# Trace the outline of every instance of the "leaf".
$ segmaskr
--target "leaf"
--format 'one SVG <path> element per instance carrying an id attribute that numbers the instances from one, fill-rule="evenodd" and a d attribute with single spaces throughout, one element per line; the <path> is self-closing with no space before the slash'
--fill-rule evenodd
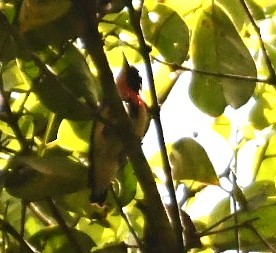
<path id="1" fill-rule="evenodd" d="M 227 117 L 224 115 L 220 115 L 222 116 L 217 117 L 214 122 L 212 128 L 213 126 L 213 129 L 225 138 L 228 139 L 230 138 L 232 131 L 232 127 L 231 120 Z"/>
<path id="2" fill-rule="evenodd" d="M 106 215 L 106 211 L 104 208 L 100 208 L 95 205 L 91 205 L 90 197 L 91 193 L 91 189 L 86 188 L 86 189 L 76 192 L 64 195 L 56 196 L 54 198 L 56 204 L 66 210 L 75 213 L 80 216 L 83 217 L 89 218 L 89 219 L 102 217 L 103 219 Z"/>
<path id="3" fill-rule="evenodd" d="M 71 0 L 61 0 L 57 1 L 53 0 L 24 0 L 22 3 L 19 16 L 19 20 L 21 31 L 25 32 L 49 23 L 57 19 L 62 16 L 68 11 L 72 4 Z"/>
<path id="4" fill-rule="evenodd" d="M 170 68 L 169 67 L 165 65 L 161 65 L 156 74 L 155 73 L 155 78 L 154 78 L 157 95 L 159 104 L 161 104 L 161 105 L 165 102 L 171 91 L 181 74 L 180 72 L 172 72 Z M 150 97 L 150 94 L 147 96 Z"/>
<path id="5" fill-rule="evenodd" d="M 213 166 L 209 159 L 207 154 L 203 147 L 191 138 L 183 138 L 173 144 L 172 150 L 170 154 L 170 160 L 172 164 L 173 169 L 172 173 L 175 180 L 181 180 L 188 179 L 203 182 L 208 184 L 212 184 L 219 185 L 219 181 Z"/>
<path id="6" fill-rule="evenodd" d="M 62 117 L 74 120 L 85 120 L 91 118 L 91 112 L 90 108 L 79 100 L 77 98 L 73 92 L 66 86 L 66 83 L 61 82 L 58 77 L 51 74 L 47 74 L 41 76 L 37 81 L 36 79 L 33 86 L 33 90 L 38 97 L 45 106 L 50 110 L 58 114 Z"/>
<path id="7" fill-rule="evenodd" d="M 2 13 L 1 12 L 0 29 L 0 61 L 3 62 L 7 62 L 13 59 L 15 59 L 20 49 L 17 44 L 15 40 L 10 34 L 8 28 L 7 30 L 8 22 L 7 17 Z"/>
<path id="8" fill-rule="evenodd" d="M 99 249 L 93 251 L 93 253 L 127 253 L 128 251 L 127 246 L 123 241 L 122 243 L 112 244 L 105 245 L 105 246 Z"/>
<path id="9" fill-rule="evenodd" d="M 243 76 L 249 76 L 256 77 L 256 70 L 254 62 L 248 50 L 236 30 L 233 24 L 229 18 L 219 7 L 214 5 L 203 11 L 198 21 L 192 40 L 192 44 L 191 55 L 195 69 L 210 72 L 224 74 L 233 74 Z M 227 78 L 221 78 L 209 75 L 193 74 L 191 82 L 189 92 L 192 100 L 199 109 L 212 116 L 218 116 L 222 114 L 226 106 L 230 105 L 235 108 L 238 108 L 246 103 L 253 94 L 255 87 L 255 83 L 242 80 L 238 80 Z"/>
<path id="10" fill-rule="evenodd" d="M 137 179 L 134 172 L 132 165 L 129 161 L 123 168 L 119 170 L 117 178 L 119 182 L 120 187 L 119 188 L 119 193 L 118 197 L 121 205 L 124 206 L 125 206 L 131 202 L 134 198 L 136 194 L 137 184 Z"/>
<path id="11" fill-rule="evenodd" d="M 74 253 L 76 252 L 72 244 L 68 239 L 60 227 L 54 226 L 56 227 L 52 227 L 43 229 L 31 236 L 30 241 L 38 250 L 44 253 Z M 70 231 L 80 247 L 80 251 L 84 253 L 89 253 L 91 248 L 96 245 L 89 236 L 83 232 L 70 227 Z"/>
<path id="12" fill-rule="evenodd" d="M 188 53 L 189 45 L 189 32 L 188 28 L 184 22 L 178 14 L 172 9 L 166 6 L 161 4 L 157 4 L 155 8 L 149 11 L 146 9 L 144 9 L 142 19 L 142 26 L 145 38 L 155 47 L 157 48 L 166 61 L 172 63 L 181 64 L 186 58 Z"/>
<path id="13" fill-rule="evenodd" d="M 236 213 L 236 219 L 234 215 L 230 218 L 216 227 L 216 230 L 221 231 L 211 236 L 209 236 L 210 244 L 209 246 L 214 247 L 221 252 L 225 250 L 236 249 L 239 247 L 239 249 L 247 251 L 263 251 L 272 250 L 268 246 L 264 244 L 256 234 L 254 230 L 269 244 L 272 246 L 275 242 L 275 232 L 276 226 L 275 222 L 270 222 L 275 220 L 276 216 L 275 209 L 275 200 L 273 205 L 267 205 L 252 211 L 243 211 Z M 236 231 L 233 227 L 238 226 L 236 225 L 240 225 L 239 230 L 239 246 L 237 245 L 236 236 Z M 254 229 L 250 228 L 249 224 L 253 225 Z M 237 218 L 238 223 L 235 222 Z M 233 229 L 226 229 L 231 227 Z"/>
<path id="14" fill-rule="evenodd" d="M 95 105 L 99 95 L 100 91 L 99 85 L 95 78 L 92 74 L 86 61 L 85 58 L 78 49 L 74 46 L 70 44 L 66 48 L 66 50 L 61 50 L 57 56 L 55 49 L 51 51 L 46 51 L 44 57 L 49 58 L 46 63 L 50 65 L 52 69 L 61 81 L 61 82 L 65 83 L 69 90 L 79 98 L 84 98 L 92 104 Z M 51 63 L 54 61 L 54 64 Z"/>
<path id="15" fill-rule="evenodd" d="M 257 237 L 255 232 L 247 225 L 252 224 L 255 230 L 261 235 L 264 240 L 273 245 L 275 241 L 275 232 L 276 224 L 270 221 L 275 220 L 275 213 L 276 197 L 276 191 L 274 182 L 269 180 L 263 181 L 255 182 L 243 190 L 246 201 L 248 210 L 240 210 L 234 215 L 230 216 L 230 202 L 229 198 L 223 199 L 213 210 L 208 221 L 207 228 L 218 222 L 223 221 L 213 228 L 213 229 L 219 232 L 209 237 L 211 247 L 216 247 L 220 252 L 228 249 L 236 249 L 236 232 L 235 227 L 240 224 L 239 233 L 240 249 L 248 251 L 265 251 L 269 248 Z M 229 216 L 228 220 L 224 218 Z"/>
<path id="16" fill-rule="evenodd" d="M 276 152 L 276 136 L 274 133 L 270 138 L 266 149 L 264 155 L 259 159 L 263 159 L 262 161 L 258 161 L 260 164 L 260 166 L 256 172 L 256 180 L 270 180 L 276 177 Z"/>
<path id="17" fill-rule="evenodd" d="M 258 96 L 257 96 L 255 105 L 252 108 L 249 114 L 249 118 L 250 122 L 252 122 L 253 126 L 258 129 L 263 129 L 268 126 L 275 123 L 276 121 L 276 92 L 275 87 L 269 85 L 265 85 L 262 90 Z"/>
<path id="18" fill-rule="evenodd" d="M 87 168 L 80 164 L 66 157 L 60 157 L 56 156 L 50 157 L 38 157 L 34 155 L 23 156 L 18 156 L 14 157 L 9 166 L 12 170 L 10 174 L 7 177 L 5 183 L 5 187 L 10 194 L 17 197 L 33 201 L 64 194 L 75 192 L 83 189 L 87 187 Z"/>
<path id="19" fill-rule="evenodd" d="M 18 125 L 20 129 L 23 136 L 27 139 L 32 139 L 34 135 L 34 126 L 33 117 L 30 115 L 24 115 L 20 117 L 18 121 Z M 0 121 L 0 127 L 1 131 L 2 131 L 8 135 L 13 136 L 11 137 L 16 137 L 16 135 L 13 130 L 8 123 L 4 122 L 5 121 Z"/>
<path id="20" fill-rule="evenodd" d="M 91 121 L 72 121 L 64 119 L 61 123 L 57 134 L 57 144 L 61 147 L 65 149 L 74 151 L 83 152 L 87 152 L 89 148 L 90 137 L 92 129 L 93 122 Z"/>

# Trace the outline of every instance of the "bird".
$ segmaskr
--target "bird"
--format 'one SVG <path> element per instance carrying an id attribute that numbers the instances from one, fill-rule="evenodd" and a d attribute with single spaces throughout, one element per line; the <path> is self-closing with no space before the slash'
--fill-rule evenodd
<path id="1" fill-rule="evenodd" d="M 91 191 L 90 202 L 99 204 L 100 205 L 104 205 L 109 187 L 116 177 L 117 171 L 127 163 L 127 157 L 124 146 L 119 137 L 111 126 L 100 121 L 94 122 L 94 124 L 92 153 L 91 178 Z M 149 109 L 146 103 L 142 98 L 140 94 L 142 86 L 142 79 L 137 69 L 129 64 L 124 54 L 123 55 L 123 66 L 116 79 L 116 83 L 118 94 L 131 121 L 135 135 L 141 140 L 144 136 L 149 126 L 150 120 L 150 116 Z M 110 112 L 110 108 L 103 107 L 101 113 L 104 118 L 108 118 Z"/>

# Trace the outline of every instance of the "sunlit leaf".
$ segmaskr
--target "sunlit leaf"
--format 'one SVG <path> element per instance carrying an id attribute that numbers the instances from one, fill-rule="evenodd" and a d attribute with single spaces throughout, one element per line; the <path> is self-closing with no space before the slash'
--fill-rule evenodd
<path id="1" fill-rule="evenodd" d="M 170 92 L 174 85 L 177 81 L 180 75 L 180 73 L 174 72 L 172 72 L 170 68 L 167 66 L 163 65 L 162 64 L 155 75 L 155 84 L 157 93 L 158 101 L 161 104 L 163 104 L 167 98 Z"/>
<path id="2" fill-rule="evenodd" d="M 217 117 L 214 122 L 213 127 L 213 129 L 227 139 L 231 136 L 232 131 L 231 120 L 224 115 L 220 115 L 222 116 Z"/>
<path id="3" fill-rule="evenodd" d="M 15 89 L 18 90 L 27 90 L 30 88 L 29 84 L 24 78 L 21 73 L 16 61 L 10 61 L 8 64 L 4 65 L 4 70 L 2 75 L 4 88 L 7 91 L 11 91 Z"/>
<path id="4" fill-rule="evenodd" d="M 173 63 L 180 64 L 186 59 L 189 47 L 189 31 L 186 25 L 179 15 L 172 9 L 162 4 L 158 4 L 153 10 L 147 11 L 145 8 L 144 11 L 142 21 L 142 25 L 144 33 L 146 39 L 156 47 L 165 59 L 167 61 Z"/>
<path id="5" fill-rule="evenodd" d="M 57 136 L 57 144 L 61 147 L 65 149 L 70 150 L 81 152 L 87 152 L 89 148 L 90 138 L 91 133 L 92 129 L 92 121 L 77 121 L 63 120 L 60 125 Z"/>
<path id="6" fill-rule="evenodd" d="M 260 157 L 259 158 L 258 162 L 259 166 L 255 172 L 256 176 L 256 180 L 269 180 L 275 178 L 276 176 L 276 150 L 275 146 L 276 142 L 276 136 L 274 133 L 270 138 L 265 150 L 264 154 Z M 262 159 L 261 161 L 259 160 Z"/>
<path id="7" fill-rule="evenodd" d="M 213 166 L 209 159 L 207 154 L 203 147 L 191 138 L 184 138 L 174 143 L 170 154 L 170 158 L 173 168 L 173 179 L 178 180 L 188 179 L 203 182 L 209 184 L 213 184 L 218 185 L 219 181 Z"/>
<path id="8" fill-rule="evenodd" d="M 30 239 L 31 242 L 36 248 L 45 253 L 62 253 L 66 252 L 71 253 L 75 253 L 76 251 L 74 247 L 72 246 L 72 242 L 68 240 L 68 239 L 60 227 L 51 227 L 50 228 L 46 228 L 34 234 Z M 70 228 L 70 231 L 78 243 L 81 252 L 85 253 L 89 253 L 91 249 L 95 244 L 90 237 L 83 232 L 72 228 Z"/>
<path id="9" fill-rule="evenodd" d="M 27 115 L 19 118 L 18 123 L 21 132 L 26 139 L 30 139 L 33 138 L 34 134 L 34 127 L 33 118 L 31 115 Z M 6 122 L 0 121 L 0 129 L 5 133 L 11 136 L 16 137 L 16 134 L 11 126 Z"/>
<path id="10" fill-rule="evenodd" d="M 87 187 L 87 169 L 83 165 L 65 157 L 48 157 L 42 158 L 31 155 L 28 156 L 18 156 L 13 159 L 10 165 L 12 172 L 7 177 L 5 185 L 9 193 L 17 197 L 30 200 L 38 200 L 57 195 L 75 192 Z"/>
<path id="11" fill-rule="evenodd" d="M 257 97 L 256 102 L 256 103 L 252 108 L 249 115 L 249 119 L 252 123 L 254 127 L 258 129 L 262 129 L 276 122 L 276 104 L 275 100 L 276 96 L 276 91 L 274 87 L 266 85 L 264 88 L 262 93 Z"/>
<path id="12" fill-rule="evenodd" d="M 256 70 L 254 62 L 248 50 L 241 39 L 229 17 L 217 6 L 212 6 L 202 12 L 197 24 L 192 41 L 192 48 L 191 55 L 193 60 L 194 68 L 208 72 L 227 74 L 234 74 L 244 76 L 251 76 L 256 77 Z M 218 116 L 222 114 L 226 106 L 230 105 L 235 108 L 238 108 L 247 102 L 254 92 L 255 87 L 255 83 L 246 81 L 226 78 L 221 78 L 209 75 L 193 74 L 189 92 L 193 102 L 200 110 L 213 116 Z"/>

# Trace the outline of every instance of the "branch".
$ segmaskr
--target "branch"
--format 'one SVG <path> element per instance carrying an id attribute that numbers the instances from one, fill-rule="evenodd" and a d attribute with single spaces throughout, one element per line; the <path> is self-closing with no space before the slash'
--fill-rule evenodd
<path id="1" fill-rule="evenodd" d="M 272 80 L 275 85 L 276 81 L 276 76 L 274 68 L 271 61 L 269 57 L 263 41 L 262 38 L 261 34 L 260 29 L 257 25 L 245 1 L 246 0 L 240 0 L 240 2 L 246 13 L 250 21 L 254 28 L 254 29 L 258 36 L 260 45 L 263 53 L 266 64 L 268 68 L 270 77 L 268 78 Z"/>
<path id="2" fill-rule="evenodd" d="M 80 247 L 79 243 L 72 233 L 70 229 L 67 225 L 63 218 L 59 212 L 56 206 L 52 200 L 53 199 L 49 199 L 47 202 L 50 209 L 51 209 L 53 216 L 56 220 L 58 224 L 64 233 L 72 247 L 75 251 L 77 253 L 83 253 L 81 246 Z"/>
<path id="3" fill-rule="evenodd" d="M 158 62 L 168 66 L 174 71 L 176 70 L 187 71 L 197 74 L 205 75 L 209 76 L 213 76 L 219 78 L 232 79 L 237 80 L 241 80 L 245 81 L 252 82 L 266 83 L 271 85 L 276 86 L 276 79 L 270 78 L 264 79 L 256 78 L 258 77 L 239 75 L 223 73 L 219 73 L 202 70 L 198 70 L 175 64 L 162 61 L 155 57 L 153 57 L 154 60 Z"/>
<path id="4" fill-rule="evenodd" d="M 127 156 L 129 157 L 134 167 L 135 172 L 144 194 L 144 200 L 150 208 L 145 213 L 144 211 L 145 220 L 149 222 L 150 234 L 153 240 L 145 242 L 145 252 L 149 252 L 151 253 L 158 252 L 162 253 L 169 252 L 175 252 L 176 243 L 174 237 L 173 232 L 156 186 L 151 170 L 142 150 L 140 140 L 135 134 L 130 120 L 127 115 L 117 92 L 112 72 L 110 68 L 104 51 L 102 38 L 98 30 L 98 21 L 96 15 L 96 1 L 82 0 L 73 0 L 74 7 L 79 14 L 84 20 L 84 31 L 81 37 L 88 53 L 97 69 L 98 78 L 102 88 L 103 94 L 103 105 L 109 109 L 110 113 L 109 117 L 111 122 L 116 122 L 114 128 L 125 147 Z"/>
<path id="5" fill-rule="evenodd" d="M 161 153 L 162 160 L 166 177 L 166 184 L 172 204 L 170 215 L 171 220 L 173 228 L 174 229 L 178 247 L 178 252 L 184 252 L 183 235 L 183 230 L 181 222 L 179 213 L 179 209 L 176 197 L 174 187 L 168 155 L 167 150 L 164 139 L 164 135 L 162 125 L 160 118 L 160 108 L 158 102 L 157 95 L 155 87 L 154 79 L 149 54 L 150 51 L 148 46 L 145 41 L 142 30 L 140 24 L 140 13 L 135 11 L 131 1 L 125 1 L 128 8 L 129 9 L 130 21 L 137 37 L 139 42 L 140 49 L 139 51 L 141 54 L 145 63 L 146 70 L 147 76 L 149 82 L 151 99 L 152 103 L 152 114 L 154 122 L 156 127 L 159 145 Z"/>
<path id="6" fill-rule="evenodd" d="M 37 253 L 38 251 L 28 244 L 15 229 L 11 224 L 1 219 L 0 220 L 0 230 L 4 231 L 8 233 L 15 239 L 19 242 L 20 246 L 24 249 L 26 253 Z"/>

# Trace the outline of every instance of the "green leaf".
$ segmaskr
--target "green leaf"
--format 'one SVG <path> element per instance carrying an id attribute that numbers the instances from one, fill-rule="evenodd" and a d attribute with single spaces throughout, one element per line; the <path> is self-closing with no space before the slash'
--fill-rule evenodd
<path id="1" fill-rule="evenodd" d="M 188 28 L 184 22 L 178 14 L 172 9 L 166 6 L 161 4 L 157 4 L 155 8 L 149 11 L 146 9 L 144 9 L 142 19 L 142 26 L 145 38 L 155 47 L 158 49 L 167 62 L 173 63 L 180 64 L 186 59 L 188 53 L 189 45 L 189 32 Z"/>
<path id="2" fill-rule="evenodd" d="M 217 117 L 214 122 L 212 128 L 221 135 L 228 140 L 230 138 L 232 131 L 232 126 L 231 121 L 227 116 L 223 115 Z"/>
<path id="3" fill-rule="evenodd" d="M 270 180 L 276 177 L 276 152 L 276 136 L 274 133 L 270 138 L 266 149 L 264 155 L 259 159 L 263 159 L 260 164 L 260 166 L 256 172 L 256 180 Z"/>
<path id="4" fill-rule="evenodd" d="M 224 199 L 215 207 L 210 216 L 208 222 L 207 227 L 209 227 L 216 223 L 221 222 L 210 231 L 215 230 L 219 232 L 209 237 L 211 247 L 216 247 L 220 252 L 228 249 L 235 249 L 239 246 L 236 245 L 236 232 L 235 227 L 239 226 L 239 239 L 240 243 L 239 245 L 240 249 L 248 251 L 265 251 L 269 248 L 257 237 L 255 232 L 247 225 L 252 224 L 254 228 L 262 237 L 267 242 L 272 245 L 275 240 L 275 230 L 276 226 L 274 222 L 270 222 L 275 219 L 275 212 L 276 198 L 275 200 L 276 192 L 274 181 L 269 180 L 256 182 L 244 189 L 244 196 L 247 202 L 247 209 L 238 211 L 235 215 L 230 216 L 230 201 L 228 197 Z M 230 217 L 227 219 L 223 219 L 226 217 Z"/>
<path id="5" fill-rule="evenodd" d="M 207 154 L 203 147 L 194 140 L 190 138 L 183 138 L 173 144 L 171 153 L 170 154 L 170 160 L 172 164 L 173 170 L 173 178 L 176 180 L 181 180 L 188 179 L 203 182 L 203 183 L 219 185 L 219 181 L 213 166 L 209 159 Z"/>
<path id="6" fill-rule="evenodd" d="M 128 252 L 128 248 L 126 244 L 122 242 L 123 243 L 111 244 L 106 245 L 100 249 L 94 250 L 93 253 L 126 253 Z"/>
<path id="7" fill-rule="evenodd" d="M 77 99 L 76 95 L 68 88 L 66 83 L 64 83 L 58 79 L 58 77 L 51 74 L 43 74 L 37 81 L 36 79 L 32 89 L 41 101 L 47 108 L 65 118 L 76 120 L 85 120 L 91 118 L 91 111 L 89 107 Z"/>
<path id="8" fill-rule="evenodd" d="M 12 36 L 11 36 L 7 27 L 9 25 L 8 22 L 8 21 L 2 12 L 1 12 L 0 31 L 0 61 L 3 62 L 7 62 L 13 59 L 15 59 L 19 50 L 18 46 L 16 42 Z"/>
<path id="9" fill-rule="evenodd" d="M 61 147 L 65 149 L 74 151 L 83 152 L 87 152 L 89 148 L 90 138 L 93 122 L 91 121 L 77 121 L 63 120 L 60 125 L 57 136 L 57 144 Z"/>
<path id="10" fill-rule="evenodd" d="M 198 21 L 192 40 L 192 48 L 191 55 L 195 69 L 210 72 L 224 74 L 233 74 L 243 76 L 249 76 L 256 77 L 256 70 L 254 62 L 248 50 L 236 30 L 233 24 L 229 18 L 219 7 L 214 5 L 203 11 Z M 226 106 L 230 105 L 235 108 L 238 108 L 246 103 L 253 94 L 255 87 L 255 83 L 246 81 L 227 78 L 220 78 L 215 76 L 198 74 L 193 74 L 189 92 L 192 100 L 199 109 L 212 116 L 218 116 L 222 114 Z"/>
<path id="11" fill-rule="evenodd" d="M 239 31 L 240 30 L 244 27 L 244 25 L 250 22 L 244 8 L 239 0 L 232 0 L 231 2 L 227 0 L 218 0 L 217 3 L 222 6 L 224 10 L 226 10 L 231 19 Z M 253 16 L 254 20 L 260 20 L 265 19 L 264 11 L 263 10 L 255 1 L 256 0 L 247 0 L 246 3 L 248 9 Z"/>
<path id="12" fill-rule="evenodd" d="M 84 57 L 76 47 L 72 45 L 67 45 L 65 52 L 63 49 L 58 55 L 55 53 L 55 49 L 47 53 L 53 56 L 51 57 L 45 52 L 46 55 L 43 57 L 47 58 L 52 57 L 45 63 L 49 64 L 55 73 L 61 81 L 61 82 L 65 83 L 69 90 L 79 98 L 83 97 L 92 104 L 94 104 L 99 95 L 100 91 L 99 85 L 98 83 L 92 74 L 86 61 Z M 54 64 L 51 63 L 54 61 Z M 58 56 L 58 60 L 56 59 Z"/>
<path id="13" fill-rule="evenodd" d="M 268 126 L 275 123 L 276 121 L 276 116 L 275 118 L 276 112 L 276 91 L 274 87 L 273 86 L 265 85 L 261 94 L 256 98 L 256 102 L 254 106 L 252 108 L 250 112 L 249 117 L 250 122 L 252 122 L 253 126 L 258 129 L 263 129 Z"/>
<path id="14" fill-rule="evenodd" d="M 12 170 L 6 179 L 5 186 L 9 193 L 17 197 L 29 200 L 40 200 L 48 197 L 75 192 L 83 189 L 87 187 L 87 168 L 80 164 L 66 157 L 60 157 L 56 156 L 43 158 L 32 155 L 18 156 L 14 157 L 9 166 Z"/>
<path id="15" fill-rule="evenodd" d="M 72 4 L 71 0 L 61 0 L 57 1 L 53 0 L 44 0 L 40 1 L 34 0 L 23 0 L 21 7 L 19 17 L 20 26 L 22 31 L 27 31 L 49 23 L 57 19 L 62 16 L 68 11 Z"/>
<path id="16" fill-rule="evenodd" d="M 27 139 L 32 139 L 34 135 L 34 126 L 33 119 L 32 115 L 25 115 L 21 117 L 20 117 L 18 121 L 18 125 L 20 129 L 23 136 Z M 0 129 L 5 133 L 13 137 L 16 137 L 16 135 L 11 127 L 10 127 L 8 123 L 1 121 L 0 122 Z"/>
<path id="17" fill-rule="evenodd" d="M 161 104 L 163 104 L 166 100 L 171 91 L 181 74 L 180 72 L 172 72 L 172 71 L 169 67 L 165 65 L 161 65 L 156 74 L 155 75 L 155 79 L 154 77 L 156 92 L 157 92 L 158 102 Z M 145 94 L 149 97 L 150 98 L 150 94 Z M 148 99 L 149 102 L 151 100 L 149 99 Z"/>
<path id="18" fill-rule="evenodd" d="M 95 205 L 91 205 L 90 197 L 91 193 L 91 189 L 86 188 L 86 189 L 76 192 L 64 195 L 58 196 L 57 195 L 54 199 L 56 204 L 66 210 L 77 214 L 82 217 L 85 217 L 90 219 L 95 218 L 103 217 L 103 219 L 106 215 L 106 211 L 104 208 L 100 208 Z"/>
<path id="19" fill-rule="evenodd" d="M 36 233 L 30 238 L 30 242 L 40 251 L 44 253 L 74 253 L 76 252 L 72 244 L 68 239 L 60 227 L 51 227 L 50 228 L 46 228 Z M 80 247 L 80 251 L 84 253 L 89 253 L 91 249 L 95 244 L 89 236 L 83 232 L 70 227 L 70 231 L 78 243 Z"/>
<path id="20" fill-rule="evenodd" d="M 137 185 L 137 179 L 134 172 L 132 165 L 129 161 L 123 168 L 119 170 L 117 178 L 119 182 L 120 187 L 119 188 L 119 195 L 118 197 L 122 206 L 125 206 L 131 202 L 134 198 L 136 193 Z"/>
<path id="21" fill-rule="evenodd" d="M 21 90 L 27 90 L 30 88 L 29 84 L 22 74 L 22 73 L 19 68 L 16 61 L 9 61 L 8 63 L 3 66 L 3 72 L 2 76 L 3 82 L 3 86 L 5 91 Z"/>

